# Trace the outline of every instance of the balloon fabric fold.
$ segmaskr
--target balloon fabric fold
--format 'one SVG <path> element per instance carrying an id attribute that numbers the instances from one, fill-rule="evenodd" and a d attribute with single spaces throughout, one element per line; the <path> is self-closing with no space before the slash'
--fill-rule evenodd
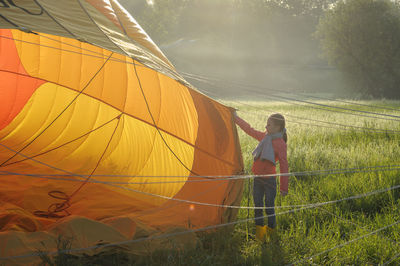
<path id="1" fill-rule="evenodd" d="M 35 251 L 44 244 L 48 250 L 55 249 L 54 239 L 61 235 L 74 237 L 73 247 L 88 247 L 101 240 L 110 242 L 155 235 L 176 230 L 194 229 L 232 221 L 236 218 L 236 210 L 212 205 L 240 205 L 243 185 L 241 180 L 211 180 L 218 175 L 228 176 L 239 174 L 243 169 L 240 147 L 231 109 L 200 93 L 182 78 L 165 56 L 130 14 L 116 0 L 62 0 L 58 1 L 37 0 L 33 1 L 1 1 L 0 6 L 0 177 L 0 257 L 9 257 Z M 140 253 L 144 250 L 137 245 L 132 252 Z M 27 259 L 12 261 L 21 264 L 31 261 Z"/>

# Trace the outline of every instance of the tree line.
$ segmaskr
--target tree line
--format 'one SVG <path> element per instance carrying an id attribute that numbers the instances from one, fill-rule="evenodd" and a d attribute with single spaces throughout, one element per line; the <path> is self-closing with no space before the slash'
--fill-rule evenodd
<path id="1" fill-rule="evenodd" d="M 248 71 L 249 78 L 254 79 L 256 65 L 264 64 L 277 73 L 276 68 L 291 68 L 293 79 L 298 81 L 305 77 L 316 80 L 318 75 L 323 77 L 325 68 L 333 67 L 339 71 L 347 86 L 365 96 L 400 98 L 398 86 L 400 79 L 400 12 L 399 1 L 383 0 L 182 0 L 169 0 L 135 1 L 121 0 L 122 4 L 138 21 L 157 44 L 166 45 L 180 39 L 200 39 L 212 43 L 224 53 L 231 51 L 235 59 L 246 58 L 247 62 L 254 62 L 255 67 Z M 296 81 L 283 83 L 283 87 L 289 85 L 296 86 Z M 323 81 L 315 86 L 326 86 Z"/>

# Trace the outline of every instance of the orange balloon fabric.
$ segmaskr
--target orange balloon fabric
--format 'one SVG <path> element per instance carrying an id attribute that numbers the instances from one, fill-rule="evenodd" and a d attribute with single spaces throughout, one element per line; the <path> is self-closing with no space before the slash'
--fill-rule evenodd
<path id="1" fill-rule="evenodd" d="M 232 221 L 236 216 L 236 210 L 212 205 L 240 205 L 243 183 L 239 180 L 214 180 L 216 175 L 230 176 L 243 172 L 242 157 L 231 109 L 198 92 L 179 75 L 168 60 L 129 14 L 115 1 L 82 1 L 26 1 L 21 4 L 8 1 L 1 7 L 0 38 L 0 173 L 2 180 L 0 191 L 0 258 L 23 264 L 32 261 L 27 258 L 21 260 L 11 257 L 35 251 L 43 242 L 50 251 L 55 248 L 53 241 L 59 234 L 77 238 L 72 247 L 80 248 L 94 245 L 100 241 L 116 242 L 178 230 L 194 229 Z M 140 253 L 140 246 L 135 246 L 131 251 Z"/>

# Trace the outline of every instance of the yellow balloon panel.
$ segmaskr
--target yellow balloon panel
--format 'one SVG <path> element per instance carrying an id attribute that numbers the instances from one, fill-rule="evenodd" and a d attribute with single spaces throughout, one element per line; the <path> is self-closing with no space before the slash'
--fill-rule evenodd
<path id="1" fill-rule="evenodd" d="M 156 179 L 152 176 L 188 176 L 194 160 L 194 147 L 148 124 L 127 115 L 117 118 L 122 113 L 115 109 L 86 95 L 79 95 L 72 105 L 62 113 L 63 109 L 78 93 L 64 87 L 50 83 L 46 83 L 37 89 L 26 106 L 13 122 L 0 132 L 0 138 L 3 144 L 15 150 L 19 150 L 38 136 L 22 153 L 30 156 L 41 154 L 33 159 L 47 163 L 44 165 L 32 160 L 26 160 L 21 163 L 17 162 L 26 159 L 23 155 L 18 155 L 10 161 L 10 165 L 3 167 L 9 171 L 16 171 L 33 174 L 70 174 L 89 175 L 98 166 L 94 174 L 93 180 L 99 180 L 109 182 L 132 182 L 139 183 L 164 181 L 172 179 L 163 177 Z M 157 205 L 165 201 L 165 197 L 172 197 L 180 190 L 184 182 L 167 185 L 141 184 L 120 184 L 102 185 L 114 193 L 122 193 L 132 198 L 149 201 L 148 204 Z M 56 183 L 45 181 L 40 181 L 46 185 L 51 184 L 51 189 L 60 189 L 71 194 L 76 186 L 75 181 L 61 187 Z M 14 152 L 1 152 L 1 161 L 7 160 Z M 162 197 L 145 196 L 141 192 L 157 194 Z M 131 178 L 119 177 L 114 175 L 127 175 Z M 46 193 L 43 189 L 38 190 L 47 197 Z M 86 186 L 101 186 L 90 183 Z M 80 179 L 73 175 L 68 178 Z M 62 170 L 55 171 L 54 167 Z M 102 174 L 104 177 L 95 177 Z M 185 181 L 186 177 L 179 180 Z M 54 119 L 56 121 L 49 126 Z M 46 166 L 50 164 L 53 168 Z"/>
<path id="2" fill-rule="evenodd" d="M 97 102 L 90 98 L 84 95 L 80 95 L 76 101 L 72 101 L 78 93 L 57 85 L 50 83 L 46 83 L 39 87 L 35 92 L 27 105 L 12 123 L 0 132 L 0 136 L 4 144 L 17 150 L 32 142 L 22 153 L 26 155 L 32 155 L 52 149 L 86 134 L 90 131 L 121 114 L 116 110 L 107 106 L 101 107 L 101 103 Z M 64 146 L 54 151 L 56 153 L 62 150 L 62 157 L 56 157 L 54 154 L 45 156 L 46 162 L 57 165 L 60 160 L 64 166 L 67 161 L 69 156 L 75 157 L 80 155 L 72 153 L 82 144 L 95 136 L 97 139 L 92 142 L 98 145 L 89 145 L 86 149 L 87 154 L 85 162 L 80 165 L 74 162 L 73 171 L 78 171 L 78 173 L 84 173 L 90 169 L 96 160 L 95 156 L 102 153 L 102 143 L 107 141 L 104 136 L 111 135 L 112 129 L 109 125 L 100 129 L 102 134 L 91 134 L 78 139 L 69 145 Z M 13 161 L 25 158 L 19 154 Z M 73 159 L 79 162 L 82 158 Z M 66 108 L 71 102 L 71 106 Z"/>
<path id="3" fill-rule="evenodd" d="M 103 49 L 71 39 L 51 35 L 42 35 L 29 34 L 16 30 L 12 30 L 12 34 L 23 66 L 30 76 L 39 78 L 66 86 L 80 91 L 90 80 L 111 53 Z"/>
<path id="4" fill-rule="evenodd" d="M 181 201 L 196 201 L 208 204 L 240 204 L 242 180 L 210 182 L 190 182 L 204 179 L 190 175 L 232 175 L 240 173 L 243 168 L 236 128 L 230 109 L 197 92 L 180 76 L 158 48 L 130 15 L 113 0 L 82 0 L 77 2 L 42 0 L 39 2 L 21 1 L 3 6 L 0 35 L 0 165 L 2 180 L 0 191 L 0 253 L 4 256 L 25 254 L 27 250 L 35 252 L 40 241 L 55 243 L 56 235 L 69 232 L 77 241 L 77 249 L 95 245 L 100 241 L 111 242 L 168 232 L 175 227 L 191 229 L 232 221 L 238 211 Z M 33 32 L 9 30 L 18 26 Z M 26 231 L 14 235 L 12 230 Z"/>
<path id="5" fill-rule="evenodd" d="M 13 30 L 13 37 L 24 42 L 16 42 L 17 48 L 22 64 L 30 76 L 61 85 L 75 91 L 80 91 L 84 94 L 90 96 L 142 121 L 152 124 L 155 122 L 167 132 L 182 139 L 188 143 L 195 144 L 197 135 L 198 119 L 193 100 L 187 88 L 177 81 L 159 73 L 125 56 L 67 38 L 43 34 L 39 35 L 29 34 Z"/>

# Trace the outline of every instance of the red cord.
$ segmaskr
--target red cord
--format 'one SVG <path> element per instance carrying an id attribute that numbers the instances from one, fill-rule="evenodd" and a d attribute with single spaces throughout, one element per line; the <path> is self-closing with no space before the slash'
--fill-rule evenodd
<path id="1" fill-rule="evenodd" d="M 34 211 L 34 215 L 39 217 L 50 218 L 62 218 L 70 215 L 70 213 L 66 210 L 71 206 L 70 201 L 70 196 L 69 196 L 64 192 L 54 190 L 56 191 L 49 191 L 48 195 L 53 198 L 63 200 L 62 202 L 58 203 L 54 203 L 49 206 L 47 211 L 39 211 L 41 210 Z"/>
<path id="2" fill-rule="evenodd" d="M 70 201 L 73 196 L 79 192 L 82 187 L 87 184 L 88 181 L 92 176 L 98 167 L 108 148 L 112 140 L 119 125 L 121 116 L 122 114 L 115 118 L 118 120 L 117 124 L 108 142 L 106 147 L 98 161 L 95 167 L 85 181 L 69 196 L 64 192 L 56 190 L 51 191 L 47 194 L 51 197 L 56 199 L 63 200 L 59 203 L 54 203 L 49 206 L 47 211 L 42 211 L 38 210 L 33 212 L 35 216 L 47 218 L 62 218 L 71 215 L 67 210 L 71 205 Z"/>

